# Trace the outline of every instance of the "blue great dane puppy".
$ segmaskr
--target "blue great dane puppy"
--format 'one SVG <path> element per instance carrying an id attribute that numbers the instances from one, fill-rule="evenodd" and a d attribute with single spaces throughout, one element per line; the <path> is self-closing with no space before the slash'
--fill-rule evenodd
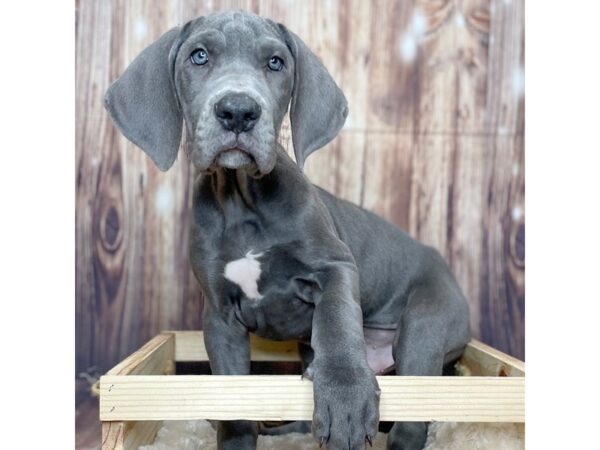
<path id="1" fill-rule="evenodd" d="M 470 337 L 468 305 L 456 281 L 438 251 L 421 244 L 382 219 L 311 184 L 301 170 L 306 157 L 332 140 L 344 123 L 348 110 L 344 95 L 320 61 L 296 35 L 281 25 L 246 12 L 227 12 L 199 18 L 171 30 L 145 49 L 106 93 L 106 107 L 119 130 L 146 153 L 165 172 L 176 159 L 185 123 L 187 150 L 196 170 L 191 227 L 190 256 L 193 270 L 205 296 L 204 336 L 212 370 L 214 374 L 248 374 L 250 369 L 249 332 L 274 340 L 299 340 L 306 370 L 314 385 L 314 410 L 312 430 L 318 443 L 330 449 L 359 449 L 370 443 L 378 428 L 379 388 L 374 374 L 393 368 L 400 375 L 440 375 L 445 365 L 457 359 Z M 247 421 L 222 421 L 217 428 L 219 449 L 254 449 L 256 444 L 258 425 Z M 425 423 L 394 423 L 388 438 L 389 449 L 422 449 L 428 428 Z M 278 144 L 278 132 L 289 105 L 296 163 Z"/>

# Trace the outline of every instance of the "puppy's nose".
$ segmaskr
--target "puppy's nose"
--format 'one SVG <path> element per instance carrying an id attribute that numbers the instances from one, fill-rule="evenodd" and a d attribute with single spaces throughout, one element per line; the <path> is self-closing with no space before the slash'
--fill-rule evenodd
<path id="1" fill-rule="evenodd" d="M 226 95 L 215 104 L 215 114 L 218 120 L 225 129 L 235 132 L 237 134 L 251 130 L 259 118 L 261 113 L 261 108 L 258 103 L 246 94 L 235 93 Z"/>

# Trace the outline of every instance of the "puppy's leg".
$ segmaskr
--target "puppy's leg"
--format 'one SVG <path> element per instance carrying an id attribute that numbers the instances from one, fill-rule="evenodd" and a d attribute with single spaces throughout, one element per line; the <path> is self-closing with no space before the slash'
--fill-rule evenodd
<path id="1" fill-rule="evenodd" d="M 310 433 L 311 429 L 311 423 L 307 421 L 292 421 L 294 422 L 284 423 L 286 424 L 269 427 L 262 424 L 259 427 L 259 434 L 262 435 L 276 436 L 288 434 L 293 433 L 302 433 L 300 434 Z"/>
<path id="2" fill-rule="evenodd" d="M 469 340 L 468 313 L 465 300 L 457 286 L 450 279 L 450 282 L 418 287 L 411 292 L 406 308 L 398 324 L 393 350 L 396 374 L 407 376 L 438 376 L 442 375 L 444 365 L 449 357 L 455 357 Z M 426 442 L 428 423 L 422 422 L 396 422 L 388 434 L 387 450 L 422 450 Z"/>
<path id="3" fill-rule="evenodd" d="M 362 311 L 360 307 L 358 284 L 358 271 L 353 263 L 336 262 L 323 269 L 321 281 L 322 291 L 320 296 L 315 302 L 312 325 L 311 346 L 314 351 L 314 358 L 310 364 L 313 379 L 314 407 L 312 426 L 313 434 L 321 446 L 325 443 L 328 450 L 356 450 L 365 448 L 365 442 L 370 441 L 376 433 L 379 419 L 379 388 L 373 372 L 368 365 L 362 325 Z"/>
<path id="4" fill-rule="evenodd" d="M 246 375 L 250 373 L 250 347 L 248 330 L 235 318 L 232 310 L 228 313 L 220 313 L 212 312 L 209 307 L 204 316 L 204 336 L 206 349 L 208 354 L 212 373 L 216 375 Z M 255 450 L 258 433 L 257 423 L 250 421 L 219 421 L 217 431 L 218 450 Z"/>
<path id="5" fill-rule="evenodd" d="M 298 350 L 301 362 L 303 372 L 307 370 L 314 358 L 314 352 L 309 344 L 304 342 L 298 342 Z"/>

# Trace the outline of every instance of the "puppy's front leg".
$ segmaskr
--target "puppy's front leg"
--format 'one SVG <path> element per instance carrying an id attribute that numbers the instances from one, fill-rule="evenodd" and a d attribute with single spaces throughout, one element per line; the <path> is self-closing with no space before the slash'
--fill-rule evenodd
<path id="1" fill-rule="evenodd" d="M 314 359 L 311 364 L 311 370 L 314 386 L 314 409 L 312 426 L 314 435 L 320 445 L 327 443 L 327 449 L 365 449 L 365 442 L 371 442 L 377 431 L 379 415 L 379 388 L 373 372 L 368 365 L 362 327 L 362 314 L 359 301 L 358 278 L 357 268 L 353 263 L 332 263 L 323 271 L 322 286 L 322 293 L 315 303 L 311 341 L 311 345 L 314 351 Z"/>
<path id="2" fill-rule="evenodd" d="M 233 310 L 220 313 L 212 311 L 208 308 L 204 315 L 204 337 L 206 349 L 208 354 L 212 373 L 218 375 L 246 375 L 250 373 L 250 346 L 248 330 L 235 318 Z M 217 440 L 219 450 L 255 450 L 258 433 L 257 423 L 250 421 L 220 421 L 218 425 Z"/>

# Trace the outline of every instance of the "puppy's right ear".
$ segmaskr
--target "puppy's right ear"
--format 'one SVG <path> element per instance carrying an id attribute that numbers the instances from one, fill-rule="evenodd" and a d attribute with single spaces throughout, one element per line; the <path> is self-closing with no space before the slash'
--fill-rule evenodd
<path id="1" fill-rule="evenodd" d="M 183 119 L 174 88 L 173 73 L 174 57 L 177 51 L 176 41 L 180 31 L 178 27 L 167 32 L 138 55 L 119 78 L 111 85 L 105 95 L 105 106 L 118 129 L 131 141 L 143 150 L 154 162 L 160 170 L 165 171 L 171 167 L 177 156 L 182 134 Z"/>

